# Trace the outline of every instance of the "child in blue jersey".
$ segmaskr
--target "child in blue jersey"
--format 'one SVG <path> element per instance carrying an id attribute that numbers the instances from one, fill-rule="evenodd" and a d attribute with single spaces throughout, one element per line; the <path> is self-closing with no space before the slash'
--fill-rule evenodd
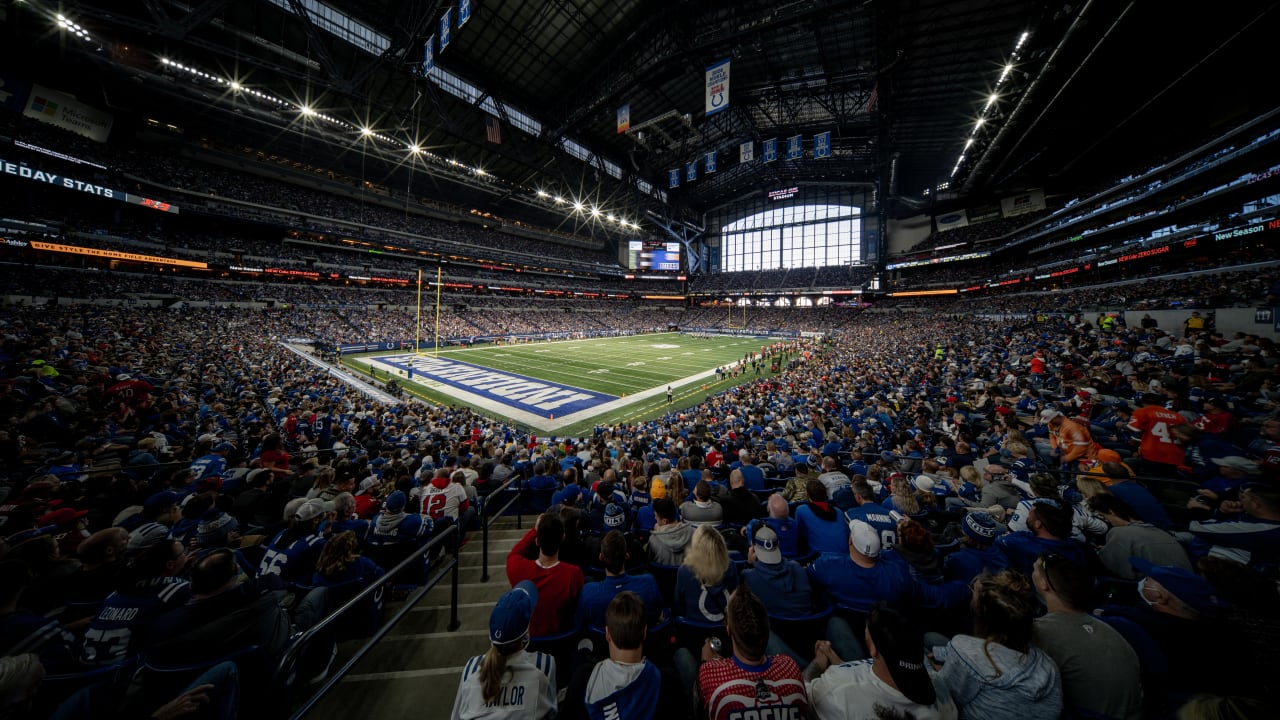
<path id="1" fill-rule="evenodd" d="M 687 700 L 675 682 L 663 682 L 662 673 L 656 665 L 644 657 L 643 646 L 647 631 L 645 602 L 631 591 L 623 591 L 613 598 L 607 608 L 605 636 L 609 651 L 609 657 L 590 668 L 590 672 L 580 671 L 570 685 L 567 698 L 582 702 L 581 709 L 565 707 L 563 717 L 571 719 L 582 716 L 582 712 L 592 720 L 651 720 L 658 717 L 677 717 L 687 710 Z"/>
<path id="2" fill-rule="evenodd" d="M 292 515 L 289 527 L 276 535 L 268 544 L 258 570 L 258 577 L 269 575 L 279 575 L 287 583 L 307 583 L 316 569 L 316 562 L 326 540 L 321 531 L 321 524 L 332 510 L 332 504 L 314 498 L 299 505 Z"/>

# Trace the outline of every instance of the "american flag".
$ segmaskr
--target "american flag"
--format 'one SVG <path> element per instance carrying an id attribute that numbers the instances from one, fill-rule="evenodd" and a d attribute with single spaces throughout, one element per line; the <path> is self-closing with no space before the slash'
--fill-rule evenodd
<path id="1" fill-rule="evenodd" d="M 502 144 L 501 126 L 499 119 L 488 115 L 485 119 L 486 135 L 488 142 L 495 144 Z"/>

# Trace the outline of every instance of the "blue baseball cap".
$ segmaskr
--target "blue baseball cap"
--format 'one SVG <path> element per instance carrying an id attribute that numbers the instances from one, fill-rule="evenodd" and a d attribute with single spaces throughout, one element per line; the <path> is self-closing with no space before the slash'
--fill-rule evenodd
<path id="1" fill-rule="evenodd" d="M 146 511 L 155 512 L 180 503 L 183 497 L 175 492 L 167 491 L 162 491 L 149 496 L 145 501 L 143 506 Z"/>
<path id="2" fill-rule="evenodd" d="M 384 504 L 385 510 L 389 512 L 398 512 L 403 511 L 407 503 L 407 497 L 403 491 L 398 490 L 389 494 Z"/>
<path id="3" fill-rule="evenodd" d="M 533 582 L 528 579 L 520 582 L 500 598 L 491 614 L 490 621 L 490 641 L 496 645 L 504 645 L 516 642 L 528 634 L 532 615 L 537 604 L 538 592 Z"/>
<path id="4" fill-rule="evenodd" d="M 1193 609 L 1199 612 L 1220 610 L 1228 606 L 1227 602 L 1219 597 L 1216 589 L 1208 580 L 1185 569 L 1167 566 L 1160 566 L 1140 557 L 1132 556 L 1129 561 L 1133 568 L 1144 575 L 1157 581 L 1163 588 Z"/>

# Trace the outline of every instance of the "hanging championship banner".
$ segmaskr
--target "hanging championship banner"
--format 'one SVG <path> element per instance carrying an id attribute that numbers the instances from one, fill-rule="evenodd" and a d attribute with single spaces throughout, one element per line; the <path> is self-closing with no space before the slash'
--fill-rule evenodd
<path id="1" fill-rule="evenodd" d="M 696 160 L 695 161 L 688 163 L 686 167 L 686 182 L 692 182 L 697 179 L 698 169 L 698 164 Z"/>
<path id="2" fill-rule="evenodd" d="M 669 170 L 669 188 L 677 188 L 680 184 L 680 180 L 681 172 L 678 168 Z"/>
<path id="3" fill-rule="evenodd" d="M 777 138 L 771 138 L 770 139 L 764 140 L 762 144 L 762 158 L 763 162 L 772 162 L 777 160 Z"/>
<path id="4" fill-rule="evenodd" d="M 803 135 L 796 135 L 787 138 L 787 160 L 803 158 Z"/>
<path id="5" fill-rule="evenodd" d="M 730 59 L 726 59 L 706 68 L 706 84 L 705 115 L 710 115 L 726 109 L 729 104 Z"/>
<path id="6" fill-rule="evenodd" d="M 423 59 L 422 66 L 423 76 L 428 75 L 434 66 L 434 51 L 435 35 L 432 35 L 424 45 L 423 50 Z"/>
<path id="7" fill-rule="evenodd" d="M 753 152 L 754 146 L 752 141 L 743 142 L 739 147 L 740 163 L 744 163 L 751 162 L 754 158 Z"/>
<path id="8" fill-rule="evenodd" d="M 468 22 L 471 12 L 471 4 L 470 0 L 460 0 L 458 8 L 458 18 L 457 27 L 460 28 Z"/>
<path id="9" fill-rule="evenodd" d="M 708 173 L 713 173 L 717 171 L 717 151 L 712 150 L 704 155 L 704 172 Z"/>
<path id="10" fill-rule="evenodd" d="M 814 158 L 825 158 L 830 157 L 831 151 L 831 131 L 827 131 L 814 136 Z"/>
<path id="11" fill-rule="evenodd" d="M 440 50 L 442 53 L 451 40 L 451 32 L 452 8 L 447 8 L 439 23 L 440 45 Z"/>
<path id="12" fill-rule="evenodd" d="M 630 108 L 629 104 L 625 104 L 617 109 L 617 134 L 621 134 L 627 131 L 630 126 Z"/>

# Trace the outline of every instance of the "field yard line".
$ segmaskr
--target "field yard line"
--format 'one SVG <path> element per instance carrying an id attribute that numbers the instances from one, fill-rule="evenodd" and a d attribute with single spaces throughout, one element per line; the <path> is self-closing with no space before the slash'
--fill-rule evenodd
<path id="1" fill-rule="evenodd" d="M 462 360 L 506 372 L 520 373 L 522 367 L 548 370 L 564 367 L 576 367 L 595 369 L 602 367 L 609 369 L 608 380 L 617 379 L 610 385 L 621 386 L 628 391 L 652 387 L 657 384 L 669 384 L 686 376 L 682 375 L 673 376 L 671 372 L 698 371 L 703 367 L 702 363 L 687 364 L 676 359 L 649 366 L 655 368 L 663 368 L 669 372 L 629 370 L 619 364 L 619 346 L 629 340 L 644 339 L 643 343 L 630 343 L 649 345 L 654 335 L 594 339 L 608 343 L 610 347 L 594 352 L 586 352 L 569 357 L 558 356 L 553 360 L 543 360 L 529 350 L 548 343 L 474 348 L 459 352 L 470 352 L 489 351 L 493 354 L 502 353 L 513 357 L 496 360 Z M 702 339 L 689 339 L 701 343 Z M 732 361 L 723 361 L 722 365 Z"/>
<path id="2" fill-rule="evenodd" d="M 499 370 L 504 372 L 528 375 L 520 369 L 530 368 L 541 370 L 550 370 L 560 367 L 577 368 L 583 371 L 599 368 L 603 366 L 610 368 L 610 377 L 620 377 L 619 385 L 626 384 L 630 390 L 631 386 L 638 389 L 651 387 L 654 383 L 645 381 L 640 376 L 633 376 L 636 384 L 632 385 L 626 382 L 629 376 L 614 370 L 614 366 L 609 366 L 604 363 L 576 362 L 571 358 L 557 359 L 553 361 L 540 361 L 536 358 L 526 358 L 522 356 L 515 361 L 499 363 L 488 359 L 482 360 L 478 358 L 458 361 Z M 536 379 L 550 379 L 540 378 L 530 375 Z"/>

